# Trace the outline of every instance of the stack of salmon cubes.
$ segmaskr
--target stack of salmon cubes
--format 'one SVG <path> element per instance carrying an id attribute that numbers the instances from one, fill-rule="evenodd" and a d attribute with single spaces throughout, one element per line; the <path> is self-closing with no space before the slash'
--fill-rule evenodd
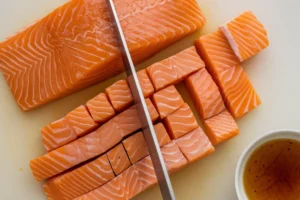
<path id="1" fill-rule="evenodd" d="M 257 38 L 262 36 L 266 38 L 266 32 L 252 32 L 251 26 L 256 23 L 260 24 L 251 12 L 245 12 L 216 32 L 203 36 L 196 40 L 195 47 L 191 47 L 173 56 L 152 65 L 137 73 L 153 124 L 166 166 L 170 174 L 176 172 L 187 165 L 196 161 L 214 152 L 215 146 L 239 134 L 239 129 L 234 118 L 240 118 L 253 109 L 260 105 L 261 101 L 241 66 L 241 61 L 251 57 L 267 46 L 268 42 L 259 45 L 254 43 L 251 53 L 245 51 L 244 43 L 238 37 L 241 33 L 246 32 L 253 38 L 252 42 L 259 41 Z M 37 180 L 43 180 L 48 179 L 44 186 L 47 197 L 52 200 L 59 200 L 130 199 L 157 183 L 157 179 L 154 170 L 137 112 L 127 80 L 119 80 L 94 98 L 69 113 L 64 117 L 50 124 L 41 130 L 45 148 L 48 153 L 31 161 L 30 165 L 33 173 Z M 204 131 L 199 125 L 189 105 L 185 102 L 174 85 L 185 81 L 186 88 L 191 95 L 197 111 L 205 126 Z M 228 27 L 236 27 L 236 23 L 242 28 L 233 29 Z M 252 21 L 242 20 L 246 17 Z"/>

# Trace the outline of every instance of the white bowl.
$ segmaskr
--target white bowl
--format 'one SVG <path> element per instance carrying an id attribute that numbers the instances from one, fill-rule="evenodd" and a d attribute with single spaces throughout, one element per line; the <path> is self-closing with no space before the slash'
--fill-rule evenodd
<path id="1" fill-rule="evenodd" d="M 266 135 L 265 135 L 257 139 L 253 142 L 245 149 L 240 158 L 237 165 L 235 176 L 235 186 L 237 195 L 239 200 L 246 200 L 248 199 L 244 189 L 243 180 L 243 175 L 245 167 L 246 164 L 250 156 L 258 147 L 267 142 L 271 140 L 278 139 L 292 139 L 298 141 L 300 141 L 300 131 L 292 130 L 278 130 L 267 133 Z"/>

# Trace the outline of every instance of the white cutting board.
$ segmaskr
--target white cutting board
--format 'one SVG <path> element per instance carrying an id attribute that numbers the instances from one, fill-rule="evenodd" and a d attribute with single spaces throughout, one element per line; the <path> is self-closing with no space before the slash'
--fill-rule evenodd
<path id="1" fill-rule="evenodd" d="M 172 177 L 173 186 L 178 200 L 237 200 L 234 187 L 234 173 L 238 158 L 245 147 L 257 137 L 273 129 L 300 129 L 300 67 L 299 63 L 300 29 L 298 21 L 300 17 L 300 0 L 197 0 L 207 19 L 207 25 L 202 30 L 181 41 L 139 66 L 139 68 L 147 66 L 192 45 L 194 39 L 201 34 L 208 33 L 216 30 L 218 26 L 245 10 L 251 9 L 265 25 L 269 33 L 271 46 L 256 57 L 244 63 L 244 68 L 264 103 L 257 109 L 238 121 L 240 132 L 239 136 L 217 147 L 214 154 L 184 169 Z M 11 200 L 46 200 L 40 184 L 32 176 L 29 167 L 29 160 L 43 154 L 44 152 L 39 131 L 41 127 L 52 121 L 61 117 L 67 112 L 94 96 L 115 80 L 120 79 L 122 75 L 50 104 L 28 113 L 21 112 L 12 96 L 4 78 L 0 74 L 0 187 L 0 199 Z M 36 0 L 0 0 L 0 41 L 3 39 L 35 21 L 67 0 L 50 0 L 46 1 Z M 136 198 L 134 200 L 152 200 L 161 199 L 158 187 L 154 187 Z M 180 86 L 181 92 L 184 87 Z"/>

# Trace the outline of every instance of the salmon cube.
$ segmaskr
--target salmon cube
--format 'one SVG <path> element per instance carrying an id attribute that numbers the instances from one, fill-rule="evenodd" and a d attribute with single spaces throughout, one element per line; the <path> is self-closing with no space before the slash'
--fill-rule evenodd
<path id="1" fill-rule="evenodd" d="M 199 126 L 196 120 L 194 115 L 189 106 L 185 103 L 184 105 L 164 119 L 164 123 L 167 128 L 169 134 L 172 139 L 176 139 L 195 129 Z"/>
<path id="2" fill-rule="evenodd" d="M 138 71 L 137 74 L 138 79 L 141 86 L 142 91 L 144 96 L 144 98 L 149 98 L 154 92 L 154 88 L 150 79 L 146 71 L 146 69 L 145 69 Z M 130 80 L 131 82 L 132 80 L 132 76 L 131 76 L 129 77 L 128 78 L 128 84 Z"/>
<path id="3" fill-rule="evenodd" d="M 143 186 L 142 181 L 139 176 L 138 170 L 135 165 L 132 165 L 118 176 L 121 181 L 122 186 L 126 195 L 129 199 L 131 199 L 136 196 L 140 193 L 143 192 Z"/>
<path id="4" fill-rule="evenodd" d="M 155 185 L 158 181 L 156 175 L 151 158 L 150 157 L 150 156 L 145 157 L 145 158 L 134 164 L 137 170 L 139 178 L 141 181 L 142 186 L 142 190 L 144 191 L 149 188 Z"/>
<path id="5" fill-rule="evenodd" d="M 98 124 L 93 120 L 88 111 L 86 107 L 82 105 L 83 106 L 80 106 L 66 115 L 66 119 L 68 120 L 75 132 L 78 136 L 82 136 L 87 134 L 98 128 Z"/>
<path id="6" fill-rule="evenodd" d="M 206 135 L 203 131 L 201 127 L 199 127 L 194 130 L 180 138 L 176 139 L 176 143 L 185 157 L 189 163 L 192 163 L 203 158 L 212 153 L 216 150 L 215 149 Z"/>
<path id="7" fill-rule="evenodd" d="M 154 122 L 158 120 L 159 116 L 159 115 L 157 110 L 150 99 L 146 99 L 145 101 L 148 109 L 148 111 L 152 120 L 152 122 Z"/>
<path id="8" fill-rule="evenodd" d="M 257 54 L 268 46 L 269 46 L 269 42 L 266 30 L 262 24 L 251 11 L 246 11 L 223 26 L 220 27 L 220 29 L 224 35 L 228 40 L 235 54 L 241 62 L 246 60 Z"/>
<path id="9" fill-rule="evenodd" d="M 174 85 L 172 85 L 158 92 L 153 95 L 153 102 L 159 113 L 161 119 L 165 118 L 167 116 L 172 113 L 179 108 L 184 104 L 184 102 L 181 96 L 177 90 Z"/>
<path id="10" fill-rule="evenodd" d="M 205 125 L 207 132 L 207 134 L 209 138 L 213 145 L 216 145 L 238 135 L 239 131 L 239 129 L 234 119 L 230 113 L 226 110 L 218 115 L 209 119 L 205 120 Z"/>
<path id="11" fill-rule="evenodd" d="M 170 174 L 174 173 L 185 167 L 187 165 L 187 161 L 186 159 L 180 150 L 175 141 L 173 141 L 168 144 L 162 147 L 161 150 L 165 163 L 169 173 Z"/>
<path id="12" fill-rule="evenodd" d="M 107 155 L 113 170 L 116 175 L 120 174 L 122 172 L 130 166 L 131 164 L 129 160 L 125 150 L 123 144 L 119 144 L 107 153 Z"/>
<path id="13" fill-rule="evenodd" d="M 132 104 L 133 104 L 133 99 L 131 91 L 129 86 L 126 80 L 121 80 L 116 82 L 107 88 L 106 89 L 105 91 L 113 107 L 116 111 L 121 112 L 127 108 Z"/>
<path id="14" fill-rule="evenodd" d="M 218 87 L 210 75 L 205 68 L 204 68 L 187 78 L 185 82 L 189 92 L 192 98 L 198 112 L 201 118 L 205 120 L 206 119 L 210 118 L 220 113 L 225 110 L 225 106 L 220 92 Z"/>
<path id="15" fill-rule="evenodd" d="M 77 139 L 77 135 L 72 127 L 66 118 L 62 118 L 44 127 L 41 131 L 41 133 L 43 141 L 44 146 L 47 152 L 49 152 L 55 149 L 71 142 Z"/>
<path id="16" fill-rule="evenodd" d="M 144 137 L 144 135 L 141 131 L 128 138 L 124 140 L 123 139 L 123 144 L 130 159 L 131 163 L 135 163 L 148 155 L 149 155 L 148 147 Z M 160 146 L 162 146 L 170 142 L 171 141 L 167 132 L 163 125 L 160 123 L 156 125 L 154 125 L 154 127 L 158 141 Z"/>
<path id="17" fill-rule="evenodd" d="M 115 110 L 114 109 L 107 98 L 106 94 L 102 93 L 101 93 L 89 101 L 88 101 L 86 105 L 94 121 L 98 122 L 99 123 L 103 123 L 107 121 L 112 118 L 115 114 Z"/>

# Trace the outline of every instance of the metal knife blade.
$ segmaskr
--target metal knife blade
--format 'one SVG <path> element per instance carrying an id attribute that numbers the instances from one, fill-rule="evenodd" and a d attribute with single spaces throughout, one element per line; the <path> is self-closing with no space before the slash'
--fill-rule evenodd
<path id="1" fill-rule="evenodd" d="M 164 200 L 176 200 L 173 190 L 170 179 L 162 155 L 152 122 L 142 91 L 135 69 L 129 50 L 127 45 L 126 40 L 121 27 L 114 4 L 112 0 L 107 0 L 109 10 L 112 22 L 113 22 L 119 45 L 126 73 L 128 77 L 132 77 L 129 80 L 129 86 L 130 86 L 140 119 L 144 134 L 146 142 L 148 146 L 151 159 L 155 170 L 159 185 L 162 196 Z"/>

